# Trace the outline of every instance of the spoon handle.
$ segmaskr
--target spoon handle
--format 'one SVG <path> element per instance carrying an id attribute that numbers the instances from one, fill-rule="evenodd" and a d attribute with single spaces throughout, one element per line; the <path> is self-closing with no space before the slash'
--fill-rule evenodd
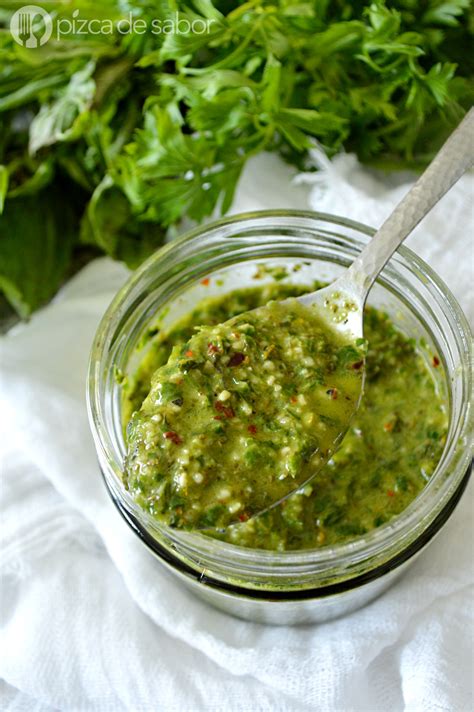
<path id="1" fill-rule="evenodd" d="M 365 301 L 369 289 L 384 266 L 398 247 L 439 200 L 474 163 L 474 108 L 471 108 L 455 131 L 451 134 L 434 159 L 415 184 L 393 211 L 358 257 L 344 275 L 343 281 L 350 283 L 358 289 L 361 300 Z"/>

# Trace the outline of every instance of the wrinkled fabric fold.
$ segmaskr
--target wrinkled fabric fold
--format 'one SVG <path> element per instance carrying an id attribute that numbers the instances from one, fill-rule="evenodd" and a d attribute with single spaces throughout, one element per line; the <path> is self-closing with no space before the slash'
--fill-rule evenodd
<path id="1" fill-rule="evenodd" d="M 0 674 L 4 681 L 0 690 L 3 710 L 133 710 L 207 711 L 330 710 L 353 712 L 452 710 L 462 712 L 472 709 L 472 487 L 468 489 L 442 534 L 393 588 L 366 608 L 325 625 L 272 628 L 233 619 L 194 598 L 158 564 L 121 519 L 109 499 L 99 473 L 85 406 L 85 380 L 91 341 L 104 310 L 129 273 L 122 266 L 103 257 L 83 269 L 46 308 L 2 339 L 0 397 L 2 420 L 2 513 L 0 570 L 2 615 Z M 360 167 L 352 156 L 340 156 L 330 163 L 315 152 L 312 157 L 321 170 L 292 182 L 292 171 L 274 156 L 259 156 L 246 170 L 233 207 L 234 212 L 269 207 L 308 207 L 379 225 L 410 184 L 412 176 L 385 177 Z M 473 176 L 466 176 L 407 243 L 440 273 L 472 318 L 471 284 Z"/>

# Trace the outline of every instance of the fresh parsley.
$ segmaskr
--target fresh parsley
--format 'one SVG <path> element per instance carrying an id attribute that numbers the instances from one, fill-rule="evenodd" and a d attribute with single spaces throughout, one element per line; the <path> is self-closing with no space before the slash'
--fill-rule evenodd
<path id="1" fill-rule="evenodd" d="M 224 213 L 229 207 L 241 172 L 248 158 L 264 150 L 276 151 L 298 166 L 304 168 L 307 150 L 315 139 L 330 156 L 343 149 L 356 152 L 361 161 L 386 168 L 421 167 L 427 162 L 473 101 L 472 5 L 466 0 L 377 0 L 373 2 L 341 0 L 250 0 L 246 2 L 119 0 L 56 2 L 42 2 L 53 18 L 109 18 L 113 23 L 128 15 L 144 20 L 148 29 L 144 34 L 90 34 L 53 38 L 41 47 L 29 50 L 15 43 L 7 28 L 17 4 L 0 1 L 0 151 L 0 291 L 23 318 L 48 300 L 70 273 L 75 262 L 103 252 L 134 267 L 162 243 L 169 229 L 186 217 L 198 222 L 217 209 Z M 209 34 L 153 34 L 152 21 L 175 17 L 212 20 Z"/>

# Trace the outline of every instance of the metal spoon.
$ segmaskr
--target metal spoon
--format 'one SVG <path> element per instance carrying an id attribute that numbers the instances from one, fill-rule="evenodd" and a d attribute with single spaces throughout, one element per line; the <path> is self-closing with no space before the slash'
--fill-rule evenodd
<path id="1" fill-rule="evenodd" d="M 363 336 L 363 310 L 370 290 L 377 277 L 392 255 L 420 222 L 466 171 L 474 165 L 474 108 L 471 108 L 455 131 L 451 134 L 429 166 L 379 229 L 369 243 L 348 269 L 336 280 L 326 287 L 298 297 L 300 304 L 315 310 L 320 317 L 326 315 L 331 324 L 350 344 Z M 292 490 L 255 516 L 260 515 L 276 506 L 307 484 L 317 475 L 324 463 L 321 458 L 320 464 L 305 481 L 296 478 Z M 341 442 L 350 422 L 348 417 L 345 430 L 339 433 L 334 443 L 336 448 Z M 363 378 L 360 382 L 360 396 L 357 402 L 357 408 L 362 395 Z"/>
<path id="2" fill-rule="evenodd" d="M 332 321 L 336 328 L 355 338 L 363 335 L 363 309 L 370 289 L 385 265 L 396 250 L 437 203 L 468 169 L 474 165 L 474 108 L 471 108 L 460 124 L 450 136 L 426 170 L 389 216 L 354 262 L 336 281 L 324 288 L 297 298 L 303 305 L 320 307 L 322 314 L 329 306 L 335 311 L 348 311 L 344 319 L 336 319 Z M 349 301 L 353 310 L 346 310 L 344 305 Z"/>
<path id="3" fill-rule="evenodd" d="M 434 206 L 468 169 L 474 165 L 474 108 L 471 108 L 460 124 L 450 136 L 429 166 L 379 229 L 369 243 L 348 269 L 336 280 L 325 288 L 298 297 L 298 301 L 305 306 L 317 310 L 319 315 L 327 315 L 332 327 L 339 331 L 349 343 L 363 336 L 363 312 L 369 291 L 385 265 L 396 250 Z M 290 493 L 267 509 L 271 509 L 313 479 L 320 467 L 304 482 L 298 482 Z M 338 435 L 336 444 L 341 442 L 344 432 Z M 363 382 L 361 378 L 361 396 Z M 345 425 L 349 426 L 349 419 Z"/>

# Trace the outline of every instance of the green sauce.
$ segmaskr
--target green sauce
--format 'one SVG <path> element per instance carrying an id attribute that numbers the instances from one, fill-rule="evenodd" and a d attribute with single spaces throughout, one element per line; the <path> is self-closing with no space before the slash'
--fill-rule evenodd
<path id="1" fill-rule="evenodd" d="M 363 352 L 320 318 L 317 308 L 304 306 L 295 299 L 270 302 L 262 308 L 244 312 L 219 325 L 203 326 L 185 343 L 174 346 L 167 364 L 153 373 L 150 390 L 141 407 L 132 417 L 128 429 L 127 483 L 131 492 L 150 513 L 172 526 L 190 528 L 225 527 L 236 521 L 245 521 L 283 499 L 313 476 L 327 461 L 347 428 L 356 409 L 362 386 Z"/>
<path id="2" fill-rule="evenodd" d="M 246 486 L 252 485 L 252 476 L 274 472 L 276 467 L 311 467 L 311 459 L 292 462 L 292 452 L 302 453 L 300 445 L 309 438 L 309 449 L 315 446 L 298 417 L 276 427 L 269 403 L 258 409 L 238 372 L 246 366 L 239 353 L 262 358 L 257 374 L 270 373 L 270 387 L 281 385 L 276 398 L 277 417 L 293 411 L 295 416 L 308 419 L 317 402 L 308 401 L 307 392 L 327 395 L 327 376 L 345 378 L 361 356 L 338 344 L 324 345 L 331 355 L 322 364 L 298 361 L 298 369 L 306 368 L 317 381 L 304 393 L 308 374 L 299 374 L 297 369 L 285 378 L 271 379 L 272 369 L 263 365 L 272 355 L 254 346 L 237 318 L 235 335 L 215 329 L 216 360 L 223 365 L 224 381 L 214 374 L 197 385 L 182 375 L 201 373 L 189 363 L 209 356 L 209 340 L 193 336 L 196 326 L 218 325 L 230 318 L 278 298 L 283 298 L 311 290 L 282 284 L 242 290 L 201 301 L 192 313 L 179 320 L 165 333 L 151 333 L 147 351 L 133 379 L 124 388 L 123 413 L 134 455 L 128 462 L 126 483 L 138 503 L 160 519 L 165 511 L 171 524 L 182 526 L 186 511 L 192 511 L 191 525 L 214 526 L 226 521 L 228 509 L 245 498 L 228 483 L 223 466 L 222 479 L 207 488 L 208 499 L 202 495 L 205 472 L 217 462 L 245 462 Z M 310 484 L 264 515 L 245 521 L 251 513 L 248 502 L 238 510 L 242 523 L 230 526 L 217 537 L 247 547 L 279 550 L 316 547 L 350 539 L 379 526 L 406 508 L 431 476 L 443 449 L 447 425 L 446 413 L 429 369 L 414 343 L 396 330 L 386 315 L 368 307 L 365 317 L 365 334 L 368 341 L 366 393 L 340 448 Z M 161 421 L 149 430 L 157 400 L 161 416 L 170 404 L 170 423 L 175 417 L 184 428 L 186 444 L 191 444 L 171 479 L 158 469 L 155 444 L 167 440 L 173 463 L 179 461 L 171 446 L 183 447 L 182 435 Z M 313 358 L 321 349 L 311 350 L 308 334 L 295 345 L 304 350 L 303 358 Z M 203 455 L 199 440 L 193 442 L 204 425 L 213 429 Z M 231 396 L 217 401 L 214 376 Z M 182 408 L 189 397 L 191 405 L 199 392 L 201 400 L 183 413 Z M 259 399 L 265 391 L 259 380 L 256 386 Z M 205 460 L 215 452 L 215 463 Z M 186 473 L 186 479 L 179 482 L 180 471 Z M 193 414 L 199 413 L 198 422 L 192 423 Z M 334 388 L 348 388 L 344 381 Z M 267 348 L 276 341 L 274 332 Z M 344 414 L 333 413 L 335 421 Z M 291 448 L 295 436 L 299 444 Z"/>

